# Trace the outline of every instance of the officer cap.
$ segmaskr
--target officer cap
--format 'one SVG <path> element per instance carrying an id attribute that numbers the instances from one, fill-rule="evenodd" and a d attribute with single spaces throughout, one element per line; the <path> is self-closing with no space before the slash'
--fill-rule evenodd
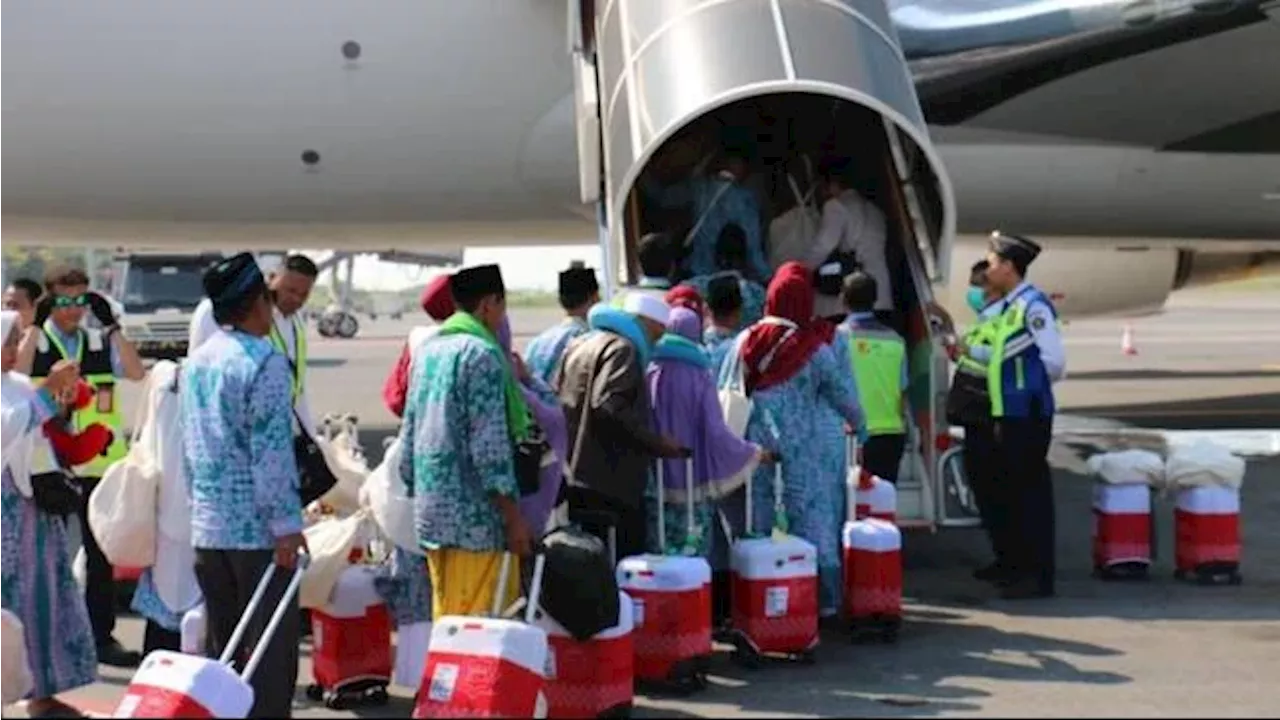
<path id="1" fill-rule="evenodd" d="M 1013 263 L 1021 273 L 1025 271 L 1041 252 L 1041 246 L 1026 237 L 994 231 L 991 235 L 989 247 L 996 255 Z"/>

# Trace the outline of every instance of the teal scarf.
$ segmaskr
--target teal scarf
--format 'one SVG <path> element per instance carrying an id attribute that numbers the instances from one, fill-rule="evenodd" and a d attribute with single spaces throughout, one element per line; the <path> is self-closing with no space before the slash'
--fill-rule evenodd
<path id="1" fill-rule="evenodd" d="M 588 314 L 588 324 L 594 330 L 602 330 L 609 331 L 622 336 L 631 342 L 636 349 L 639 361 L 642 369 L 647 366 L 651 352 L 651 348 L 648 338 L 638 320 L 630 314 L 615 307 L 611 307 L 603 304 L 597 304 L 591 308 Z"/>
<path id="2" fill-rule="evenodd" d="M 680 335 L 673 333 L 667 333 L 657 343 L 653 356 L 654 361 L 669 360 L 688 364 L 705 369 L 710 369 L 710 359 L 702 346 Z"/>
<path id="3" fill-rule="evenodd" d="M 439 336 L 456 335 L 468 335 L 484 341 L 500 357 L 504 372 L 504 390 L 507 420 L 511 437 L 516 441 L 522 441 L 528 436 L 530 425 L 530 412 L 517 383 L 506 354 L 491 331 L 475 317 L 463 311 L 458 311 L 445 320 L 438 332 Z"/>

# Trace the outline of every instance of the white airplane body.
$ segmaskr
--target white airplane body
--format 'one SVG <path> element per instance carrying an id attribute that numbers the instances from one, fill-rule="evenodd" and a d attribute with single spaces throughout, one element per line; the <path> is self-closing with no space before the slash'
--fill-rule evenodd
<path id="1" fill-rule="evenodd" d="M 793 88 L 752 79 L 760 93 L 794 90 L 823 93 L 873 109 L 915 142 L 937 174 L 939 279 L 956 251 L 958 276 L 979 250 L 966 241 L 997 227 L 1038 237 L 1062 258 L 1060 292 L 1076 314 L 1160 304 L 1174 285 L 1194 278 L 1195 253 L 1220 249 L 1244 267 L 1259 266 L 1280 234 L 1280 142 L 1255 123 L 1280 130 L 1280 20 L 1259 2 L 1238 2 L 1239 24 L 1067 73 L 976 110 L 957 109 L 946 83 L 967 71 L 939 63 L 967 55 L 912 49 L 956 32 L 928 32 L 929 3 L 895 3 L 891 13 L 882 0 L 642 0 L 467 0 L 382 0 L 374 5 L 339 0 L 201 1 L 122 0 L 110 3 L 10 2 L 3 10 L 4 238 L 8 242 L 208 247 L 326 247 L 344 250 L 457 249 L 463 246 L 596 242 L 597 196 L 622 218 L 628 192 L 661 145 L 699 113 L 753 94 L 750 82 L 717 95 L 706 89 L 736 68 L 699 66 L 697 49 L 676 69 L 636 67 L 611 86 L 605 77 L 609 54 L 623 52 L 601 31 L 598 118 L 583 122 L 582 39 L 573 19 L 679 26 L 672 32 L 634 30 L 631 44 L 690 43 L 727 47 L 725 35 L 749 43 L 759 29 L 732 19 L 789 15 L 780 42 L 797 60 L 835 45 L 799 12 L 859 14 L 861 36 L 906 44 L 907 52 L 872 54 L 863 89 L 801 77 Z M 621 105 L 635 98 L 679 108 L 661 128 L 623 127 Z M 915 87 L 920 100 L 866 91 L 893 83 L 876 77 L 882 71 Z M 1082 23 L 1080 32 L 1018 45 L 1040 52 L 1099 29 Z M 1222 149 L 1221 135 L 1243 124 L 1245 138 Z M 614 228 L 615 254 L 621 256 L 621 230 Z M 957 9 L 958 21 L 984 9 Z"/>

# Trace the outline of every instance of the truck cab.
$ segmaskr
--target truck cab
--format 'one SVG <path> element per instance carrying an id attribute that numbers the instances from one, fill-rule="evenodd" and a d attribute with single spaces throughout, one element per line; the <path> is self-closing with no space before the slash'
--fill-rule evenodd
<path id="1" fill-rule="evenodd" d="M 181 254 L 153 253 L 130 253 L 115 256 L 115 297 L 123 307 L 123 324 L 126 334 L 135 343 L 142 357 L 157 359 L 180 359 L 187 354 L 190 321 L 197 306 L 204 298 L 202 276 L 206 268 L 225 257 L 221 253 Z"/>

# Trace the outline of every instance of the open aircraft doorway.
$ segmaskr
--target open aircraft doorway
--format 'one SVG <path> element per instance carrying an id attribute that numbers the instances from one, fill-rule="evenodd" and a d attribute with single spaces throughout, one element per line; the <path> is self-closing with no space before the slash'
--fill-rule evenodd
<path id="1" fill-rule="evenodd" d="M 884 212 L 888 232 L 886 255 L 893 278 L 895 303 L 905 317 L 911 369 L 910 397 L 917 426 L 905 482 L 900 483 L 899 514 L 924 527 L 947 522 L 938 472 L 941 398 L 947 382 L 947 367 L 924 311 L 935 283 L 946 282 L 957 216 L 951 184 L 931 141 L 885 0 L 570 0 L 570 40 L 574 58 L 582 200 L 602 203 L 601 239 L 608 283 L 634 284 L 640 277 L 635 243 L 646 233 L 660 230 L 685 240 L 698 222 L 691 211 L 674 209 L 660 200 L 661 189 L 714 172 L 726 148 L 747 151 L 751 186 L 759 193 L 770 232 L 800 211 L 816 219 L 821 207 L 817 169 L 832 160 L 845 168 L 844 180 Z"/>

